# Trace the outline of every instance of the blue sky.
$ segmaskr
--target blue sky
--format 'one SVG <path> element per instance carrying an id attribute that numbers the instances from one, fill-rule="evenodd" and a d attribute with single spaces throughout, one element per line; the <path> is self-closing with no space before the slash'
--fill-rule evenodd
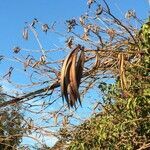
<path id="1" fill-rule="evenodd" d="M 87 0 L 0 0 L 0 55 L 4 55 L 7 57 L 11 58 L 13 53 L 12 54 L 12 49 L 14 46 L 18 46 L 29 49 L 39 49 L 37 44 L 34 40 L 28 41 L 24 41 L 22 38 L 22 31 L 24 26 L 24 22 L 31 22 L 35 18 L 39 19 L 43 23 L 48 23 L 50 24 L 56 21 L 58 22 L 57 27 L 60 32 L 65 32 L 64 25 L 65 20 L 72 18 L 72 17 L 77 18 L 81 15 L 87 11 Z M 125 12 L 129 9 L 135 9 L 138 16 L 142 19 L 148 18 L 150 7 L 147 0 L 108 0 L 112 9 L 113 13 L 117 15 L 118 17 L 123 18 Z M 40 39 L 46 49 L 53 48 L 57 43 L 57 46 L 62 46 L 64 41 L 61 37 L 48 33 L 48 36 L 42 33 L 40 36 Z M 1 71 L 0 72 L 0 78 L 2 75 L 3 71 L 6 71 L 8 66 L 13 65 L 19 67 L 23 67 L 14 62 L 8 61 L 0 64 Z M 27 80 L 20 77 L 22 76 L 20 75 L 14 77 L 15 81 L 21 78 L 23 83 Z M 85 110 L 82 110 L 83 114 L 86 114 Z M 6 86 L 6 82 L 3 84 Z M 78 110 L 80 112 L 82 108 Z M 9 91 L 11 88 L 9 86 Z"/>
<path id="2" fill-rule="evenodd" d="M 39 19 L 42 23 L 46 23 L 51 24 L 55 21 L 57 21 L 57 28 L 58 28 L 60 32 L 64 32 L 64 21 L 73 17 L 77 18 L 82 14 L 87 11 L 87 0 L 62 0 L 64 1 L 56 0 L 12 0 L 14 1 L 7 0 L 3 0 L 5 1 L 0 0 L 1 4 L 0 5 L 0 55 L 4 55 L 8 57 L 12 57 L 12 48 L 15 46 L 20 46 L 21 48 L 34 49 L 38 49 L 38 46 L 35 40 L 24 41 L 22 38 L 22 31 L 24 26 L 25 26 L 24 22 L 30 22 L 35 18 Z M 148 4 L 148 0 L 124 0 L 126 1 L 120 0 L 108 0 L 112 9 L 113 13 L 122 18 L 124 17 L 124 13 L 129 9 L 135 9 L 137 14 L 140 18 L 144 19 L 149 16 L 148 15 L 148 14 L 150 7 Z M 64 41 L 64 39 L 56 36 L 50 33 L 47 37 L 43 34 L 40 35 L 40 39 L 46 49 L 53 48 L 56 43 L 57 45 L 58 46 L 62 46 Z M 3 71 L 7 71 L 7 67 L 11 65 L 17 65 L 12 62 L 9 61 L 2 64 L 1 63 L 1 68 Z M 2 75 L 2 72 L 0 72 L 0 75 Z M 20 67 L 19 65 L 18 68 Z"/>
<path id="3" fill-rule="evenodd" d="M 24 22 L 26 21 L 30 21 L 34 18 L 38 18 L 40 21 L 49 23 L 55 21 L 61 22 L 63 25 L 63 21 L 72 17 L 80 16 L 83 12 L 84 13 L 87 8 L 86 4 L 86 0 L 62 0 L 64 1 L 56 0 L 11 0 L 13 1 L 7 0 L 0 0 L 0 49 L 0 53 L 3 52 L 9 55 L 10 55 L 10 49 L 15 45 L 22 45 L 24 44 L 21 38 L 21 32 L 24 26 Z M 139 17 L 144 18 L 148 16 L 148 9 L 150 8 L 148 4 L 148 0 L 113 0 L 113 3 L 110 5 L 114 8 L 113 11 L 118 15 L 120 15 L 120 11 L 116 8 L 119 7 L 122 12 L 125 12 L 126 10 L 134 8 L 137 12 L 137 13 Z M 60 27 L 61 29 L 61 25 L 60 23 Z"/>
<path id="4" fill-rule="evenodd" d="M 11 54 L 11 50 L 14 45 L 26 45 L 22 39 L 21 37 L 21 33 L 24 26 L 24 22 L 26 21 L 30 21 L 34 18 L 38 18 L 39 20 L 43 22 L 50 23 L 54 21 L 58 21 L 61 29 L 61 24 L 63 27 L 63 21 L 72 17 L 76 17 L 79 16 L 84 13 L 87 9 L 86 2 L 88 1 L 84 0 L 62 0 L 64 1 L 56 0 L 12 0 L 14 1 L 6 0 L 0 0 L 0 52 L 9 55 Z M 118 9 L 118 8 L 124 13 L 126 10 L 134 8 L 137 12 L 138 16 L 141 18 L 146 18 L 148 15 L 148 11 L 150 8 L 148 4 L 148 0 L 113 0 L 112 4 L 111 2 L 111 6 L 113 8 L 113 12 L 119 16 L 122 16 L 121 12 Z M 29 43 L 32 44 L 33 46 L 33 43 Z M 53 40 L 55 40 L 54 37 Z M 110 3 L 111 1 L 109 0 Z"/>

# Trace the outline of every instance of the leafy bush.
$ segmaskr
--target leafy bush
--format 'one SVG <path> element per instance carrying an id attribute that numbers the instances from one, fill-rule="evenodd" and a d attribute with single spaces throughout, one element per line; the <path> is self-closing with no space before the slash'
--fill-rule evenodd
<path id="1" fill-rule="evenodd" d="M 132 46 L 132 50 L 138 50 L 132 58 L 130 65 L 124 65 L 122 69 L 123 69 L 123 76 L 118 76 L 115 84 L 107 84 L 103 82 L 100 83 L 99 88 L 103 94 L 103 103 L 101 104 L 103 108 L 101 111 L 90 119 L 79 126 L 78 126 L 73 130 L 66 130 L 66 132 L 63 136 L 64 140 L 69 140 L 70 142 L 68 149 L 75 150 L 87 150 L 91 149 L 95 150 L 104 149 L 109 149 L 111 150 L 116 149 L 123 150 L 150 149 L 150 83 L 150 71 L 149 73 L 150 63 L 149 53 L 150 47 L 150 22 L 146 22 L 142 27 L 139 33 L 140 39 L 137 45 Z M 126 52 L 131 52 L 131 49 L 126 49 Z M 125 57 L 123 57 L 120 61 L 125 61 Z M 128 58 L 130 59 L 130 53 Z"/>

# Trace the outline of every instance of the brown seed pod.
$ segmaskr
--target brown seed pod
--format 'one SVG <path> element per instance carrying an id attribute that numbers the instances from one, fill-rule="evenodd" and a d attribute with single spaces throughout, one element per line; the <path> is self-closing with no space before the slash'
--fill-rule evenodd
<path id="1" fill-rule="evenodd" d="M 84 56 L 84 52 L 81 51 L 79 58 L 77 60 L 77 57 L 79 50 L 83 50 L 79 44 L 67 57 L 64 62 L 62 67 L 61 74 L 61 90 L 62 98 L 65 99 L 68 105 L 68 107 L 75 107 L 76 109 L 76 103 L 78 99 L 80 104 L 81 104 L 79 92 L 78 90 L 82 75 L 83 67 L 84 58 L 83 60 L 81 60 Z"/>

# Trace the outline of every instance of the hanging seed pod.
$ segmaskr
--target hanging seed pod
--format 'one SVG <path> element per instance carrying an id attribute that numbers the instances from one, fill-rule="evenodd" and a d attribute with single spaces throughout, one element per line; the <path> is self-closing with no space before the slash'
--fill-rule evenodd
<path id="1" fill-rule="evenodd" d="M 119 53 L 118 55 L 119 65 L 119 70 L 120 74 L 119 72 L 120 76 L 120 80 L 121 88 L 124 89 L 122 90 L 127 89 L 127 83 L 125 75 L 124 66 L 124 54 L 123 53 Z"/>
<path id="2" fill-rule="evenodd" d="M 23 33 L 22 32 L 23 39 L 28 40 L 28 28 L 24 28 Z"/>
<path id="3" fill-rule="evenodd" d="M 76 73 L 77 79 L 78 89 L 79 87 L 83 73 L 83 69 L 85 60 L 84 49 L 82 46 L 81 51 L 81 52 L 78 59 L 77 64 L 77 69 Z"/>
<path id="4" fill-rule="evenodd" d="M 65 60 L 62 67 L 61 74 L 61 88 L 62 98 L 66 100 L 67 103 L 69 108 L 71 107 L 75 107 L 76 109 L 76 103 L 78 100 L 81 106 L 81 104 L 80 97 L 78 89 L 79 89 L 79 85 L 81 80 L 83 69 L 83 64 L 84 60 L 85 59 L 81 60 L 84 56 L 84 52 L 82 52 L 83 48 L 82 49 L 80 45 L 78 45 L 68 56 Z M 79 58 L 77 60 L 77 56 L 79 52 L 79 51 L 81 51 Z"/>

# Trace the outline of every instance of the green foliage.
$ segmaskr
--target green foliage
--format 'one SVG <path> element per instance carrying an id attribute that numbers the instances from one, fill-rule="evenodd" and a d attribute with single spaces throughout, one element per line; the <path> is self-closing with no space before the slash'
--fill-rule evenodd
<path id="1" fill-rule="evenodd" d="M 1 109 L 0 114 L 0 150 L 14 150 L 18 148 L 16 147 L 20 144 L 22 136 L 23 136 L 22 120 L 23 119 L 22 116 L 19 111 L 14 105 L 13 107 L 12 107 Z M 0 94 L 0 102 L 5 101 L 6 98 Z M 1 94 L 1 90 L 0 92 Z"/>
<path id="2" fill-rule="evenodd" d="M 150 54 L 150 43 L 149 45 L 150 41 L 150 16 L 148 20 L 143 26 L 142 26 L 140 31 L 139 34 L 141 38 L 141 44 L 140 42 L 141 48 L 142 48 L 147 51 L 147 54 L 149 52 Z"/>
<path id="3" fill-rule="evenodd" d="M 147 149 L 150 148 L 150 83 L 150 70 L 149 72 L 150 64 L 149 52 L 150 48 L 150 22 L 146 22 L 142 27 L 139 33 L 140 37 L 139 45 L 135 45 L 131 48 L 138 49 L 140 46 L 140 59 L 135 63 L 133 62 L 131 66 L 126 66 L 125 72 L 126 80 L 128 84 L 127 88 L 122 89 L 121 84 L 120 78 L 117 78 L 115 84 L 107 84 L 103 82 L 99 84 L 99 88 L 103 93 L 103 107 L 102 111 L 88 121 L 79 126 L 73 131 L 68 131 L 70 136 L 66 136 L 71 142 L 69 145 L 68 149 L 73 150 L 94 150 L 105 149 L 112 150 L 116 149 L 123 150 Z"/>

